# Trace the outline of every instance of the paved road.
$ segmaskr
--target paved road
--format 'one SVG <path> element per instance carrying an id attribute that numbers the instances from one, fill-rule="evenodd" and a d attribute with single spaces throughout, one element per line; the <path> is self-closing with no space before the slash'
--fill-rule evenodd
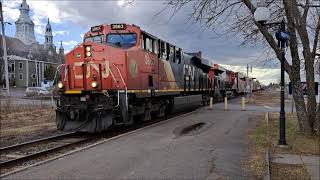
<path id="1" fill-rule="evenodd" d="M 222 110 L 223 104 L 218 104 L 213 111 L 202 108 L 190 114 L 182 116 L 144 130 L 112 140 L 83 151 L 44 164 L 40 166 L 34 167 L 28 169 L 4 178 L 5 179 L 217 179 L 220 177 L 231 179 L 247 178 L 241 167 L 241 161 L 247 156 L 247 140 L 246 132 L 255 125 L 256 121 L 251 118 L 259 113 L 254 109 L 259 107 L 252 108 L 253 111 L 239 111 L 237 110 L 226 112 Z M 185 134 L 181 134 L 184 128 L 199 122 L 207 123 L 198 130 Z"/>

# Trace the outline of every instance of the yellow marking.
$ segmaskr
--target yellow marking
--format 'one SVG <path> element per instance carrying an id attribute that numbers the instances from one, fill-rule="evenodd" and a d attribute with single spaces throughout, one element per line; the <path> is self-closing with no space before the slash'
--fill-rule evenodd
<path id="1" fill-rule="evenodd" d="M 66 89 L 65 94 L 81 94 L 81 90 L 67 90 Z"/>

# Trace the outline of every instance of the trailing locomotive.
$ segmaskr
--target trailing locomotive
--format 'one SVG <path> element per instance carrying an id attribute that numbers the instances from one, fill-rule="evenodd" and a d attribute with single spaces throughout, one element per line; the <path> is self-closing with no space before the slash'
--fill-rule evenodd
<path id="1" fill-rule="evenodd" d="M 65 64 L 60 66 L 60 80 L 57 85 L 61 93 L 57 101 L 56 118 L 57 128 L 61 130 L 73 130 L 91 132 L 101 132 L 117 126 L 128 126 L 137 121 L 145 121 L 150 120 L 152 116 L 161 117 L 173 112 L 206 104 L 211 96 L 217 100 L 224 96 L 232 96 L 238 93 L 240 79 L 238 79 L 237 73 L 225 70 L 209 61 L 201 57 L 201 53 L 184 53 L 182 49 L 160 39 L 142 30 L 138 26 L 125 24 L 104 24 L 90 28 L 92 29 L 84 35 L 83 43 L 76 47 L 65 56 Z"/>

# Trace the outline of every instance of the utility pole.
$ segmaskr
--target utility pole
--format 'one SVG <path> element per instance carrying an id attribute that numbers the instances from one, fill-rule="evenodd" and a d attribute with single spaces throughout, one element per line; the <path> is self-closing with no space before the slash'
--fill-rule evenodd
<path id="1" fill-rule="evenodd" d="M 279 120 L 280 118 L 279 127 L 279 138 L 278 145 L 283 146 L 287 145 L 286 140 L 285 118 L 285 114 L 284 93 L 285 89 L 284 91 L 285 71 L 284 67 L 285 57 L 285 52 L 286 42 L 284 39 L 278 38 L 278 47 L 281 48 L 281 80 L 280 84 L 281 90 L 280 102 L 281 100 L 280 107 L 280 115 Z M 283 33 L 286 31 L 285 22 L 286 21 L 282 20 L 280 26 L 279 32 L 282 33 Z"/>
<path id="2" fill-rule="evenodd" d="M 247 64 L 247 73 L 246 77 L 247 75 L 246 80 L 246 89 L 245 87 L 246 91 L 247 99 L 248 101 L 248 94 L 249 88 L 248 90 L 249 83 L 248 79 L 249 81 L 249 64 Z"/>
<path id="3" fill-rule="evenodd" d="M 0 17 L 2 33 L 3 54 L 4 66 L 5 75 L 6 87 L 6 96 L 9 96 L 10 91 L 9 90 L 9 85 L 8 68 L 8 61 L 7 54 L 6 41 L 5 36 L 4 21 L 2 7 L 2 3 L 0 0 Z"/>

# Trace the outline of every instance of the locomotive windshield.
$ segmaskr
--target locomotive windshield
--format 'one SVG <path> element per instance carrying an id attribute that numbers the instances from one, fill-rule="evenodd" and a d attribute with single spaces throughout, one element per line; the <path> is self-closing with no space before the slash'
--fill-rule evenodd
<path id="1" fill-rule="evenodd" d="M 118 33 L 116 34 L 108 34 L 107 37 L 107 43 L 113 45 L 120 47 L 128 48 L 133 46 L 135 45 L 137 40 L 136 39 L 136 34 L 134 33 L 130 33 L 122 34 Z"/>
<path id="2" fill-rule="evenodd" d="M 102 43 L 102 35 L 98 35 L 96 36 L 86 37 L 84 40 L 84 42 L 91 42 Z"/>

